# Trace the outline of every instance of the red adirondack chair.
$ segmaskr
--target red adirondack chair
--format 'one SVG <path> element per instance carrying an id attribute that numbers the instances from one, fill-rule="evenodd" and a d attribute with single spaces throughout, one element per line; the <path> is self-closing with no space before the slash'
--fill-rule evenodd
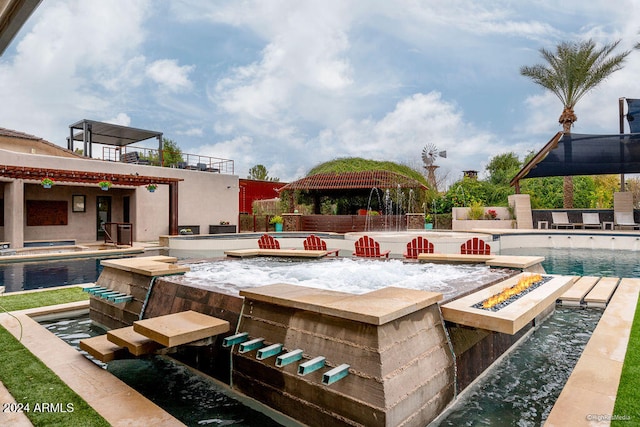
<path id="1" fill-rule="evenodd" d="M 410 259 L 417 259 L 419 253 L 434 253 L 434 245 L 425 238 L 418 236 L 410 241 L 407 245 L 407 250 L 404 254 L 404 257 Z"/>
<path id="2" fill-rule="evenodd" d="M 363 236 L 355 242 L 355 251 L 353 255 L 358 257 L 375 258 L 385 257 L 388 258 L 390 252 L 389 250 L 381 252 L 379 243 L 370 237 L 366 236 Z"/>
<path id="3" fill-rule="evenodd" d="M 258 245 L 260 249 L 280 249 L 280 245 L 278 241 L 272 236 L 267 234 L 263 234 L 258 241 Z"/>
<path id="4" fill-rule="evenodd" d="M 307 237 L 303 243 L 305 250 L 314 250 L 327 251 L 327 255 L 333 255 L 337 256 L 339 251 L 340 250 L 328 250 L 327 247 L 326 242 L 313 234 L 312 234 Z"/>
<path id="5" fill-rule="evenodd" d="M 461 245 L 461 254 L 484 255 L 490 255 L 490 245 L 485 243 L 485 242 L 476 237 L 472 238 L 474 239 L 469 239 L 468 241 Z"/>

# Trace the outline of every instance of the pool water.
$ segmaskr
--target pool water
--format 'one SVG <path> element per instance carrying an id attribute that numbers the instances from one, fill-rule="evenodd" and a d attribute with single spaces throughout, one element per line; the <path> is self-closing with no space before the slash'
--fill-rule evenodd
<path id="1" fill-rule="evenodd" d="M 281 425 L 264 414 L 247 407 L 237 400 L 227 395 L 215 381 L 195 374 L 186 367 L 170 359 L 158 356 L 144 358 L 111 361 L 108 365 L 94 359 L 85 352 L 79 349 L 79 340 L 106 333 L 105 331 L 93 325 L 87 315 L 75 318 L 39 322 L 47 329 L 75 348 L 97 364 L 106 369 L 121 380 L 188 426 L 198 426 L 207 425 L 220 426 L 273 427 Z"/>
<path id="2" fill-rule="evenodd" d="M 424 290 L 442 293 L 445 300 L 464 292 L 475 289 L 482 283 L 489 283 L 508 277 L 512 272 L 504 269 L 492 269 L 484 265 L 460 265 L 406 262 L 400 259 L 393 259 L 384 261 L 376 260 L 341 258 L 325 258 L 317 260 L 304 260 L 284 258 L 257 257 L 238 260 L 231 260 L 188 264 L 191 270 L 184 275 L 189 282 L 204 288 L 213 286 L 235 292 L 240 289 L 277 283 L 285 283 L 357 294 L 361 294 L 386 287 L 395 287 Z"/>
<path id="3" fill-rule="evenodd" d="M 83 258 L 77 259 L 28 262 L 20 262 L 0 264 L 0 285 L 5 286 L 5 292 L 11 292 L 63 286 L 77 284 L 91 283 L 96 281 L 102 269 L 99 258 Z"/>
<path id="4" fill-rule="evenodd" d="M 532 255 L 546 257 L 542 264 L 547 273 L 564 275 L 597 276 L 607 276 L 640 278 L 640 265 L 638 261 L 639 253 L 635 251 L 603 249 L 581 249 L 559 248 L 519 248 L 513 249 L 501 250 L 500 255 Z"/>
<path id="5" fill-rule="evenodd" d="M 489 373 L 466 391 L 442 421 L 436 424 L 440 426 L 513 426 L 526 427 L 543 425 L 598 322 L 604 310 L 595 308 L 583 309 L 558 307 L 552 315 L 522 343 L 500 362 L 492 367 Z"/>

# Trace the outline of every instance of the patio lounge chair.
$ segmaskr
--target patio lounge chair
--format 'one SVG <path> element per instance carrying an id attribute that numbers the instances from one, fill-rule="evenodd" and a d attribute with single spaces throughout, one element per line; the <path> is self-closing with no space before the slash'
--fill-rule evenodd
<path id="1" fill-rule="evenodd" d="M 366 236 L 363 236 L 355 242 L 355 252 L 352 254 L 357 257 L 373 258 L 377 258 L 384 257 L 388 258 L 390 252 L 389 250 L 381 252 L 379 243 L 370 237 Z"/>
<path id="2" fill-rule="evenodd" d="M 476 237 L 474 237 L 461 245 L 461 254 L 474 255 L 490 255 L 490 245 L 485 243 L 485 242 Z"/>
<path id="3" fill-rule="evenodd" d="M 311 234 L 304 240 L 303 245 L 305 250 L 315 250 L 326 251 L 328 256 L 333 254 L 337 257 L 339 250 L 327 250 L 326 242 L 313 234 Z"/>
<path id="4" fill-rule="evenodd" d="M 280 245 L 278 241 L 272 236 L 267 234 L 263 234 L 258 241 L 258 245 L 260 249 L 280 249 Z"/>
<path id="5" fill-rule="evenodd" d="M 404 254 L 404 257 L 408 259 L 417 259 L 420 253 L 434 253 L 434 245 L 426 239 L 421 236 L 418 236 L 410 241 L 407 245 L 407 250 Z"/>
<path id="6" fill-rule="evenodd" d="M 614 212 L 614 221 L 615 219 L 614 225 L 619 228 L 626 227 L 631 227 L 635 229 L 637 228 L 640 229 L 640 224 L 636 223 L 635 224 L 633 212 Z"/>
<path id="7" fill-rule="evenodd" d="M 582 213 L 582 222 L 583 228 L 602 228 L 602 225 L 600 221 L 599 214 L 600 213 Z"/>
<path id="8" fill-rule="evenodd" d="M 575 228 L 575 224 L 574 224 L 569 221 L 567 212 L 552 212 L 552 228 L 557 228 L 561 227 L 570 228 Z"/>

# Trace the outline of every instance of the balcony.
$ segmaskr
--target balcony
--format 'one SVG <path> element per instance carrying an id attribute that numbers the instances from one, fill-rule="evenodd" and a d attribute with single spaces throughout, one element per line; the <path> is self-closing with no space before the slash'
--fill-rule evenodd
<path id="1" fill-rule="evenodd" d="M 178 156 L 172 151 L 165 150 L 160 157 L 160 150 L 141 147 L 127 146 L 120 147 L 108 146 L 104 146 L 102 154 L 103 160 L 110 161 L 136 164 L 176 168 L 206 172 L 210 172 L 234 175 L 234 162 L 233 160 L 201 155 L 182 153 Z M 169 161 L 166 159 L 175 159 Z"/>

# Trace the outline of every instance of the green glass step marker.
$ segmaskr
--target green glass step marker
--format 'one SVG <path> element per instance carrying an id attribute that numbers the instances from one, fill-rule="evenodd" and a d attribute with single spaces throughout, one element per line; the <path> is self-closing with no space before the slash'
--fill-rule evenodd
<path id="1" fill-rule="evenodd" d="M 249 337 L 247 332 L 243 332 L 224 338 L 223 341 L 222 346 L 226 348 L 246 341 L 250 338 Z"/>
<path id="2" fill-rule="evenodd" d="M 112 292 L 113 292 L 112 290 L 106 288 L 98 290 L 97 290 L 91 293 L 96 296 L 100 296 L 105 293 Z"/>
<path id="3" fill-rule="evenodd" d="M 328 371 L 323 374 L 322 383 L 326 385 L 329 385 L 347 376 L 349 372 L 350 365 L 346 364 L 342 364 Z"/>
<path id="4" fill-rule="evenodd" d="M 302 359 L 303 354 L 303 350 L 297 349 L 282 355 L 278 356 L 276 360 L 276 367 L 282 367 Z"/>
<path id="5" fill-rule="evenodd" d="M 108 289 L 103 287 L 97 286 L 99 287 L 90 288 L 87 292 L 94 295 L 99 292 L 103 292 L 108 291 Z"/>
<path id="6" fill-rule="evenodd" d="M 92 293 L 92 291 L 100 290 L 101 289 L 106 289 L 100 286 L 94 286 L 92 287 L 86 287 L 82 289 L 83 292 Z"/>
<path id="7" fill-rule="evenodd" d="M 109 295 L 107 295 L 106 299 L 110 301 L 114 301 L 117 298 L 126 296 L 127 295 L 119 292 L 118 293 Z"/>
<path id="8" fill-rule="evenodd" d="M 257 338 L 252 340 L 241 343 L 239 347 L 239 353 L 245 353 L 253 350 L 258 349 L 264 346 L 264 338 Z"/>
<path id="9" fill-rule="evenodd" d="M 121 293 L 117 291 L 107 291 L 109 292 L 105 292 L 98 295 L 97 296 L 104 299 L 106 299 L 110 296 L 115 295 L 117 295 Z"/>
<path id="10" fill-rule="evenodd" d="M 281 344 L 272 344 L 272 345 L 265 347 L 262 348 L 258 350 L 256 357 L 257 360 L 263 360 L 279 354 L 282 350 L 283 345 Z"/>
<path id="11" fill-rule="evenodd" d="M 299 365 L 298 368 L 298 374 L 303 376 L 320 369 L 324 367 L 326 358 L 322 356 L 317 357 Z"/>
<path id="12" fill-rule="evenodd" d="M 120 303 L 129 302 L 133 300 L 133 297 L 130 295 L 124 295 L 126 296 L 118 297 L 113 299 L 113 302 L 117 304 Z"/>

